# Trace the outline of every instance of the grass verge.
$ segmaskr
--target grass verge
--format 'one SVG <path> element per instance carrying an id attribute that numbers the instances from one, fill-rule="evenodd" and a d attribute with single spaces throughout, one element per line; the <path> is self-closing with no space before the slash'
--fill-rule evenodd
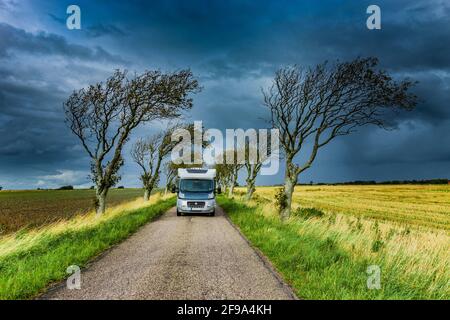
<path id="1" fill-rule="evenodd" d="M 276 215 L 266 214 L 268 204 L 252 203 L 246 204 L 239 200 L 231 199 L 221 196 L 218 202 L 251 243 L 265 254 L 284 278 L 293 288 L 298 297 L 306 299 L 450 299 L 448 282 L 449 274 L 445 261 L 439 261 L 439 255 L 429 257 L 433 262 L 424 270 L 418 267 L 420 262 L 418 257 L 408 255 L 407 248 L 393 252 L 382 246 L 374 250 L 363 250 L 362 254 L 358 247 L 353 245 L 352 239 L 359 239 L 361 243 L 371 241 L 364 230 L 356 227 L 351 230 L 337 231 L 331 216 L 306 219 L 294 217 L 284 224 Z M 368 269 L 371 265 L 379 266 L 381 273 L 380 289 L 367 289 Z M 446 257 L 445 253 L 439 252 L 441 256 Z"/>
<path id="2" fill-rule="evenodd" d="M 23 233 L 19 232 L 0 241 L 0 299 L 25 299 L 34 297 L 45 289 L 50 283 L 61 280 L 67 277 L 66 268 L 71 265 L 85 266 L 88 261 L 113 245 L 125 239 L 143 225 L 162 214 L 175 204 L 175 197 L 164 199 L 159 199 L 151 205 L 129 210 L 123 208 L 106 214 L 102 217 L 97 219 L 92 215 L 84 217 L 79 217 L 77 221 L 66 221 L 40 230 Z"/>

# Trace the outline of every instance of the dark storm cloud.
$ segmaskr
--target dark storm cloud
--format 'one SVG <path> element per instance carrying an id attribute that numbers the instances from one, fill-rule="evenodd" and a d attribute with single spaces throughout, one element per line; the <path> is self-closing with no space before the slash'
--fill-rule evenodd
<path id="1" fill-rule="evenodd" d="M 114 25 L 110 25 L 98 24 L 99 25 L 95 25 L 87 27 L 87 30 L 89 37 L 95 38 L 108 35 L 114 37 L 114 36 L 118 37 L 122 37 L 128 35 L 122 29 Z"/>
<path id="2" fill-rule="evenodd" d="M 12 84 L 2 80 L 0 84 L 0 119 L 4 120 L 0 122 L 0 170 L 2 175 L 13 172 L 16 177 L 23 175 L 29 179 L 31 175 L 42 174 L 63 167 L 69 163 L 72 168 L 80 158 L 85 158 L 77 143 L 69 133 L 63 121 L 62 106 L 63 96 L 62 92 L 55 92 L 48 88 L 33 87 L 22 84 Z M 2 78 L 3 72 L 0 71 L 0 78 Z"/>
<path id="3" fill-rule="evenodd" d="M 91 25 L 84 28 L 83 29 L 89 37 L 96 38 L 104 36 L 117 36 L 119 37 L 128 35 L 127 33 L 119 27 L 111 24 L 94 24 L 96 25 Z M 52 13 L 49 13 L 48 16 L 54 21 L 61 25 L 66 25 L 66 18 L 58 16 Z"/>
<path id="4" fill-rule="evenodd" d="M 51 20 L 53 20 L 58 23 L 64 25 L 62 24 L 66 24 L 66 19 L 62 17 L 57 16 L 51 13 L 50 13 L 47 15 L 53 19 Z"/>
<path id="5" fill-rule="evenodd" d="M 78 185 L 87 183 L 86 165 L 90 163 L 81 147 L 65 125 L 62 104 L 71 91 L 95 80 L 103 79 L 113 69 L 109 66 L 106 73 L 101 67 L 111 64 L 122 63 L 123 59 L 106 51 L 100 47 L 93 48 L 70 43 L 65 38 L 49 33 L 31 33 L 6 24 L 0 24 L 0 37 L 2 45 L 0 49 L 0 184 L 7 188 L 54 187 L 58 187 L 58 183 L 68 183 Z"/>
<path id="6" fill-rule="evenodd" d="M 34 55 L 59 55 L 70 58 L 94 61 L 112 61 L 121 63 L 125 62 L 120 57 L 110 54 L 101 47 L 97 47 L 91 48 L 80 45 L 68 43 L 64 37 L 49 33 L 41 32 L 33 34 L 4 23 L 0 23 L 0 37 L 2 45 L 0 48 L 0 57 L 8 57 L 16 51 L 30 53 Z"/>
<path id="7" fill-rule="evenodd" d="M 405 71 L 411 72 L 427 70 L 450 70 L 450 45 L 447 38 L 450 33 L 450 6 L 442 4 L 446 13 L 436 18 L 432 13 L 433 7 L 431 2 L 427 8 L 422 10 L 420 19 L 408 12 L 402 20 L 392 14 L 402 10 L 402 4 L 380 4 L 384 18 L 381 31 L 368 31 L 365 25 L 365 9 L 367 5 L 362 4 L 348 11 L 349 19 L 341 19 L 326 15 L 315 20 L 303 15 L 284 20 L 273 18 L 273 24 L 254 23 L 259 29 L 245 28 L 234 33 L 236 37 L 228 47 L 227 38 L 217 37 L 222 40 L 222 55 L 205 61 L 204 66 L 214 72 L 214 76 L 220 75 L 241 77 L 253 70 L 270 74 L 280 65 L 291 64 L 312 65 L 326 60 L 351 59 L 360 56 L 377 56 L 382 66 L 398 73 Z M 336 8 L 336 15 L 345 14 L 345 7 L 340 6 Z M 253 20 L 261 20 L 256 12 Z M 315 11 L 312 7 L 306 12 Z M 277 11 L 275 17 L 283 11 Z"/>
<path id="8" fill-rule="evenodd" d="M 14 0 L 0 0 L 0 9 L 4 10 L 8 10 L 8 11 L 18 3 Z"/>
<path id="9" fill-rule="evenodd" d="M 63 124 L 61 104 L 70 91 L 103 79 L 118 65 L 138 72 L 150 68 L 169 70 L 191 67 L 205 89 L 194 98 L 195 105 L 187 120 L 203 120 L 206 127 L 229 128 L 265 127 L 266 123 L 260 119 L 267 115 L 261 104 L 261 87 L 267 86 L 276 69 L 287 64 L 313 65 L 326 60 L 346 60 L 361 56 L 375 56 L 379 58 L 381 67 L 388 70 L 396 79 L 407 77 L 420 81 L 413 91 L 421 98 L 416 110 L 391 116 L 397 128 L 389 133 L 376 128 L 364 128 L 357 134 L 337 140 L 322 151 L 312 169 L 302 177 L 302 181 L 335 181 L 365 179 L 405 179 L 443 177 L 450 172 L 450 136 L 446 133 L 450 127 L 450 110 L 448 100 L 450 96 L 450 4 L 444 1 L 377 1 L 382 11 L 382 30 L 370 31 L 366 28 L 366 8 L 372 1 L 199 1 L 137 1 L 119 2 L 78 0 L 83 15 L 82 30 L 71 32 L 65 29 L 65 8 L 60 1 L 47 1 L 44 9 L 30 1 L 36 15 L 48 18 L 53 28 L 48 32 L 28 31 L 10 25 L 0 24 L 0 171 L 19 172 L 26 166 L 31 182 L 45 177 L 54 183 L 68 179 L 88 168 L 87 160 L 78 143 Z M 125 174 L 134 179 L 123 182 L 127 185 L 137 185 L 137 172 L 126 153 Z M 282 170 L 278 176 L 259 179 L 260 183 L 281 182 Z M 154 129 L 150 126 L 137 134 L 145 134 Z"/>

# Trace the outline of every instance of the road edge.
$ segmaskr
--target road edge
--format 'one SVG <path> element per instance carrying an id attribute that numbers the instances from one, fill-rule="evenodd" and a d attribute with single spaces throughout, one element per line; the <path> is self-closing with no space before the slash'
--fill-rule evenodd
<path id="1" fill-rule="evenodd" d="M 85 265 L 80 268 L 81 273 L 82 272 L 88 269 L 95 263 L 103 258 L 117 247 L 121 245 L 125 241 L 126 241 L 132 237 L 147 225 L 147 224 L 152 223 L 158 220 L 165 214 L 171 210 L 173 210 L 177 207 L 175 205 L 167 210 L 151 219 L 144 224 L 140 226 L 132 233 L 121 241 L 114 244 L 90 259 Z M 59 289 L 66 286 L 67 280 L 70 275 L 67 275 L 64 279 L 48 284 L 46 288 L 41 292 L 35 296 L 30 298 L 29 300 L 50 300 L 46 296 Z"/>
<path id="2" fill-rule="evenodd" d="M 223 213 L 225 218 L 236 231 L 237 231 L 240 236 L 249 246 L 254 252 L 263 264 L 272 274 L 280 284 L 285 292 L 290 296 L 291 296 L 293 300 L 301 300 L 295 293 L 294 289 L 284 280 L 282 275 L 277 271 L 275 267 L 272 263 L 264 254 L 261 250 L 253 245 L 242 232 L 238 226 L 234 224 L 230 218 L 227 213 L 223 208 L 219 206 Z"/>

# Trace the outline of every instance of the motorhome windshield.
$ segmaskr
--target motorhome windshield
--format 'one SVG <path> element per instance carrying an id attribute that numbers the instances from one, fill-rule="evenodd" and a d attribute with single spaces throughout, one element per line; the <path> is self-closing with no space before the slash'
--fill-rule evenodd
<path id="1" fill-rule="evenodd" d="M 212 192 L 214 189 L 214 185 L 213 180 L 191 179 L 182 179 L 180 182 L 180 191 L 183 192 Z"/>

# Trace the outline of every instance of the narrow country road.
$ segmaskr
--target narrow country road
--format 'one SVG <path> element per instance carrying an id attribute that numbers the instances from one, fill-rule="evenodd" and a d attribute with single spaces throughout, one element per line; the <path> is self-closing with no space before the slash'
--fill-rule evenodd
<path id="1" fill-rule="evenodd" d="M 193 216 L 177 217 L 174 207 L 159 219 L 146 225 L 135 234 L 97 259 L 81 272 L 81 290 L 67 290 L 65 281 L 54 287 L 39 298 L 44 299 L 295 299 L 294 295 L 288 286 L 281 282 L 269 266 L 264 262 L 226 218 L 222 210 L 218 209 L 215 217 Z"/>

